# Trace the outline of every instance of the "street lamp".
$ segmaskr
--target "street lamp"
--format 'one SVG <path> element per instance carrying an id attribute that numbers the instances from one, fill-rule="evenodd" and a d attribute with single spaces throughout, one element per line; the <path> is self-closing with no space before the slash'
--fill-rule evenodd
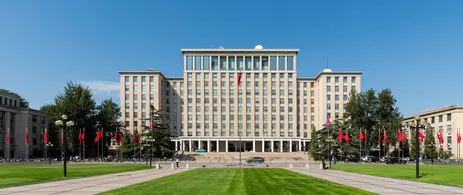
<path id="1" fill-rule="evenodd" d="M 51 155 L 50 150 L 52 146 L 53 148 L 53 144 L 50 142 L 49 142 L 46 144 L 47 148 L 48 156 L 49 160 L 49 164 L 51 164 Z"/>
<path id="2" fill-rule="evenodd" d="M 419 130 L 420 128 L 424 128 L 424 122 L 421 121 L 419 115 L 416 115 L 415 118 L 416 123 L 414 127 L 413 124 L 413 122 L 410 127 L 413 128 L 415 128 L 416 132 L 415 133 L 415 152 L 416 170 L 416 178 L 420 178 L 419 173 L 419 165 L 420 147 L 419 134 Z"/>
<path id="3" fill-rule="evenodd" d="M 152 150 L 153 145 L 151 144 L 156 140 L 152 138 L 149 138 L 145 140 L 148 142 L 149 142 L 150 150 L 150 167 L 152 167 L 152 156 L 153 148 Z"/>
<path id="4" fill-rule="evenodd" d="M 72 127 L 74 124 L 73 120 L 67 121 L 67 115 L 62 115 L 62 119 L 55 121 L 55 124 L 58 128 L 63 127 L 61 128 L 62 134 L 62 149 L 63 167 L 63 171 L 64 177 L 67 177 L 66 158 L 66 144 L 65 140 L 66 134 L 66 127 Z"/>

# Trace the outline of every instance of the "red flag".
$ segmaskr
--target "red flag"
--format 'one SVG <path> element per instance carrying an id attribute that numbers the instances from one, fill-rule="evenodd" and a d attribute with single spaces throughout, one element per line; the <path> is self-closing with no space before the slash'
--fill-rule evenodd
<path id="1" fill-rule="evenodd" d="M 402 131 L 403 135 L 403 141 L 406 141 L 407 139 L 405 131 Z"/>
<path id="2" fill-rule="evenodd" d="M 420 130 L 418 134 L 418 135 L 422 143 L 423 141 L 424 143 L 425 136 Z"/>
<path id="3" fill-rule="evenodd" d="M 122 144 L 123 136 L 123 132 L 120 132 L 120 142 L 118 143 Z"/>
<path id="4" fill-rule="evenodd" d="M 363 140 L 365 138 L 363 134 L 361 129 L 360 128 L 359 140 Z"/>
<path id="5" fill-rule="evenodd" d="M 347 131 L 346 130 L 346 136 L 345 134 L 344 139 L 347 143 L 349 140 L 349 135 Z"/>
<path id="6" fill-rule="evenodd" d="M 136 135 L 135 134 L 135 130 L 133 133 L 133 142 L 136 143 L 137 139 Z"/>
<path id="7" fill-rule="evenodd" d="M 11 143 L 10 136 L 10 132 L 8 127 L 7 131 L 6 138 L 5 142 L 6 140 L 6 144 L 10 144 Z"/>
<path id="8" fill-rule="evenodd" d="M 86 144 L 85 143 L 85 129 L 86 128 L 82 129 L 82 137 L 81 135 L 82 143 Z"/>
<path id="9" fill-rule="evenodd" d="M 28 130 L 26 127 L 25 141 L 26 144 L 29 144 L 29 138 L 28 134 Z"/>
<path id="10" fill-rule="evenodd" d="M 238 89 L 240 86 L 241 79 L 242 77 L 242 73 L 240 69 L 240 72 L 238 74 Z"/>
<path id="11" fill-rule="evenodd" d="M 47 145 L 48 139 L 48 135 L 47 134 L 48 132 L 46 127 L 44 130 L 43 140 L 45 145 L 46 143 Z"/>
<path id="12" fill-rule="evenodd" d="M 440 133 L 440 138 L 441 142 L 444 142 L 444 139 L 442 133 Z"/>
<path id="13" fill-rule="evenodd" d="M 401 142 L 402 140 L 402 134 L 399 128 L 398 131 L 398 142 Z"/>
<path id="14" fill-rule="evenodd" d="M 327 117 L 326 126 L 329 127 L 331 123 L 330 120 L 330 116 L 328 115 Z"/>
<path id="15" fill-rule="evenodd" d="M 340 129 L 338 135 L 338 141 L 342 141 L 342 138 L 343 134 L 342 129 Z"/>
<path id="16" fill-rule="evenodd" d="M 378 133 L 378 144 L 381 144 L 381 135 L 379 130 Z"/>
<path id="17" fill-rule="evenodd" d="M 82 143 L 82 131 L 80 128 L 79 131 L 78 137 L 79 143 Z"/>
<path id="18" fill-rule="evenodd" d="M 141 133 L 139 133 L 138 136 L 138 143 L 140 143 L 141 137 Z"/>
<path id="19" fill-rule="evenodd" d="M 100 130 L 98 130 L 98 132 L 95 138 L 94 142 L 97 142 L 101 139 L 102 135 L 102 131 Z"/>
<path id="20" fill-rule="evenodd" d="M 384 140 L 387 144 L 388 141 L 388 138 L 385 130 L 384 131 L 384 136 L 383 134 Z"/>
<path id="21" fill-rule="evenodd" d="M 461 141 L 461 134 L 459 131 L 457 134 L 457 143 L 460 143 Z"/>

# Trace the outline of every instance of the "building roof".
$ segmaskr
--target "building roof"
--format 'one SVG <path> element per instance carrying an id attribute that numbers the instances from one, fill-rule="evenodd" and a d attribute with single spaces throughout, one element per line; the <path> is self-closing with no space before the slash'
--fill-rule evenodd
<path id="1" fill-rule="evenodd" d="M 271 49 L 266 49 L 258 47 L 256 49 L 244 48 L 226 48 L 228 49 L 222 48 L 187 48 L 181 49 L 182 54 L 191 53 L 228 53 L 226 54 L 235 53 L 244 53 L 242 54 L 249 53 L 291 53 L 298 54 L 299 50 L 299 49 Z"/>
<path id="2" fill-rule="evenodd" d="M 418 115 L 422 117 L 427 116 L 444 112 L 451 111 L 456 111 L 458 110 L 463 111 L 463 106 L 458 106 L 458 104 L 454 104 L 456 105 L 445 106 L 437 108 L 426 110 L 420 112 L 414 113 L 414 115 L 413 116 L 405 117 L 404 116 L 404 120 L 407 120 L 414 119 L 415 116 Z"/>
<path id="3" fill-rule="evenodd" d="M 364 73 L 360 71 L 339 71 L 323 72 L 323 71 L 319 73 L 314 77 L 297 77 L 298 80 L 316 80 L 322 75 L 360 75 Z"/>
<path id="4" fill-rule="evenodd" d="M 155 74 L 159 74 L 163 77 L 166 78 L 168 78 L 164 76 L 160 71 L 152 69 L 148 69 L 145 71 L 119 71 L 117 72 L 121 75 L 128 74 L 151 74 L 149 75 Z"/>

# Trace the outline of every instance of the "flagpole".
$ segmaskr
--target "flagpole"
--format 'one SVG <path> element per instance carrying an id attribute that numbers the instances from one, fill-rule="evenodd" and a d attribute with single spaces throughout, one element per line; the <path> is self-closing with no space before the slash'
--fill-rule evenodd
<path id="1" fill-rule="evenodd" d="M 102 153 L 101 157 L 102 161 L 103 164 L 104 152 L 104 130 L 102 127 L 102 137 L 101 138 L 102 142 L 102 146 L 101 151 L 102 149 L 101 155 Z"/>
<path id="2" fill-rule="evenodd" d="M 82 141 L 83 139 L 82 143 L 83 141 L 83 149 L 82 147 L 83 154 L 83 158 L 82 159 L 84 163 L 85 155 L 85 128 L 83 128 L 83 134 L 82 139 L 83 137 Z"/>
<path id="3" fill-rule="evenodd" d="M 82 134 L 82 129 L 79 129 L 79 139 L 78 137 L 79 141 L 79 159 L 82 160 L 82 155 L 81 151 L 82 147 L 82 136 L 81 138 Z"/>
<path id="4" fill-rule="evenodd" d="M 28 135 L 28 129 L 26 126 L 26 163 L 29 159 L 29 150 Z"/>

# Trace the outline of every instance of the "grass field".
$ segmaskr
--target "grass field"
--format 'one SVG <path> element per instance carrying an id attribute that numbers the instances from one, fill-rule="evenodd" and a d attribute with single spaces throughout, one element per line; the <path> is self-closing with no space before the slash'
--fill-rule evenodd
<path id="1" fill-rule="evenodd" d="M 373 194 L 371 193 L 350 187 L 315 178 L 283 169 L 267 169 L 261 168 L 257 169 L 249 168 L 242 169 L 236 168 L 215 168 L 207 169 L 199 168 L 193 170 L 134 185 L 103 193 L 105 195 L 146 194 L 219 194 L 223 195 L 228 194 L 279 194 Z"/>
<path id="2" fill-rule="evenodd" d="M 375 164 L 338 164 L 331 169 L 367 174 L 370 175 L 381 176 L 404 179 L 413 180 L 432 183 L 450 185 L 455 186 L 459 186 L 463 187 L 463 165 L 420 165 L 420 174 L 421 178 L 416 179 L 415 165 L 397 165 Z"/>
<path id="3" fill-rule="evenodd" d="M 0 164 L 0 187 L 12 186 L 35 183 L 49 181 L 64 179 L 63 174 L 63 165 L 61 164 Z M 107 174 L 120 172 L 141 170 L 150 168 L 145 165 L 112 164 L 67 164 L 67 178 L 74 178 Z"/>

